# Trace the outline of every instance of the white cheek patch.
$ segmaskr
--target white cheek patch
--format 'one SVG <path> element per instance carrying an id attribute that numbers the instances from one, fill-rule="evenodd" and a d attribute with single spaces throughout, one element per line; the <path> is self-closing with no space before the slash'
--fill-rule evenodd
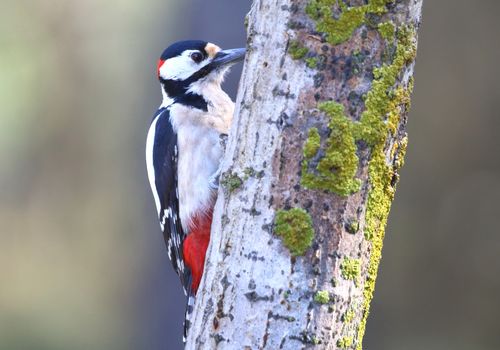
<path id="1" fill-rule="evenodd" d="M 195 50 L 186 50 L 179 56 L 174 57 L 164 61 L 159 70 L 160 77 L 166 80 L 184 80 L 188 78 L 197 71 L 209 63 L 210 59 L 208 58 L 198 64 L 193 61 L 190 56 L 192 52 L 198 52 Z"/>

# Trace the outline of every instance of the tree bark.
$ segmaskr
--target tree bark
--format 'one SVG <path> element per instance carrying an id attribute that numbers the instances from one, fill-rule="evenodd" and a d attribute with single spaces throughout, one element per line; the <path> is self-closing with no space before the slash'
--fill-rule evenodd
<path id="1" fill-rule="evenodd" d="M 223 163 L 223 170 L 203 279 L 198 294 L 186 349 L 297 349 L 314 347 L 328 349 L 360 349 L 380 260 L 385 227 L 407 143 L 405 130 L 416 50 L 416 34 L 420 21 L 422 0 L 255 0 L 248 16 L 248 51 L 236 104 L 236 114 Z"/>

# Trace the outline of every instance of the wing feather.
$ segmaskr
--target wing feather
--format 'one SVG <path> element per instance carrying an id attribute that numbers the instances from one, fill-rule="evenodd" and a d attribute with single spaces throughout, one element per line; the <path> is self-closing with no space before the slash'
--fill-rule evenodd
<path id="1" fill-rule="evenodd" d="M 169 257 L 175 270 L 179 276 L 186 294 L 190 290 L 191 278 L 190 270 L 185 266 L 183 258 L 183 243 L 186 235 L 182 228 L 179 215 L 179 203 L 177 185 L 177 160 L 178 156 L 177 143 L 177 135 L 173 129 L 170 120 L 169 108 L 162 108 L 157 113 L 153 119 L 149 133 L 153 133 L 154 144 L 152 148 L 152 169 L 148 168 L 148 172 L 154 171 L 154 177 L 150 176 L 150 181 L 153 179 L 151 186 L 157 202 L 160 225 L 162 229 L 167 247 Z"/>

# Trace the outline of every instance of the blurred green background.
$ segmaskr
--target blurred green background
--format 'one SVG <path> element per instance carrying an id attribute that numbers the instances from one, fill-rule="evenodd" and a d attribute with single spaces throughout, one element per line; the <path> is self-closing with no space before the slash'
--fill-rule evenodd
<path id="1" fill-rule="evenodd" d="M 156 58 L 170 42 L 188 38 L 207 39 L 227 48 L 245 45 L 243 20 L 251 1 L 138 1 L 56 0 L 50 1 L 4 0 L 0 6 L 0 350 L 117 349 L 180 349 L 184 301 L 179 284 L 171 268 L 159 230 L 145 172 L 144 145 L 148 124 L 162 97 L 155 76 Z M 364 345 L 369 350 L 404 349 L 500 349 L 500 328 L 497 317 L 500 306 L 500 234 L 497 223 L 500 213 L 500 150 L 499 129 L 500 26 L 498 1 L 425 0 L 423 25 L 420 35 L 413 106 L 408 125 L 410 145 L 390 219 L 380 275 Z M 236 68 L 226 85 L 234 98 L 240 68 Z"/>

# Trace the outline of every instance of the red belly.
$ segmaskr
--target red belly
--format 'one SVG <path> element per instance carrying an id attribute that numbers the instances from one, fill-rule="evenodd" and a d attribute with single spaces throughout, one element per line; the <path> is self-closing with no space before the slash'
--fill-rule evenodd
<path id="1" fill-rule="evenodd" d="M 197 216 L 194 219 L 192 223 L 189 227 L 189 233 L 183 244 L 183 255 L 186 265 L 190 268 L 192 275 L 192 291 L 196 294 L 198 288 L 200 283 L 204 267 L 205 256 L 210 238 L 210 232 L 212 220 L 212 208 L 206 214 Z"/>

